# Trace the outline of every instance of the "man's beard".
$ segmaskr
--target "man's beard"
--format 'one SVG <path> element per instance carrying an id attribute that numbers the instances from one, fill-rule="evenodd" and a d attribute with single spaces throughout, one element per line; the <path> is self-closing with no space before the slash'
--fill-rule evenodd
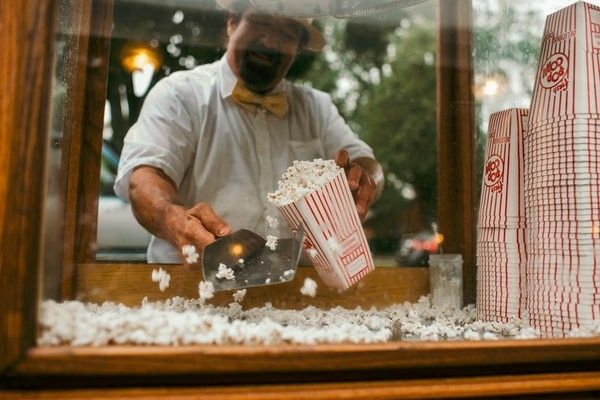
<path id="1" fill-rule="evenodd" d="M 282 54 L 266 47 L 259 43 L 249 43 L 241 57 L 239 68 L 240 77 L 246 86 L 252 91 L 263 94 L 272 89 L 279 73 L 283 59 Z"/>

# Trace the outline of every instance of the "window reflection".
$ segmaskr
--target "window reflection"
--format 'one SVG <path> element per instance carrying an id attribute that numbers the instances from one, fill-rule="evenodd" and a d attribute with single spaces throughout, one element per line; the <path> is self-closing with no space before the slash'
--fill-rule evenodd
<path id="1" fill-rule="evenodd" d="M 288 75 L 288 80 L 329 92 L 340 112 L 352 129 L 374 149 L 376 157 L 385 169 L 386 184 L 383 194 L 370 211 L 364 226 L 377 265 L 386 266 L 426 265 L 431 241 L 435 239 L 431 225 L 436 219 L 435 83 L 435 2 L 430 2 L 408 9 L 348 20 L 322 18 L 316 22 L 328 41 L 322 53 L 304 53 L 297 59 Z M 179 70 L 188 70 L 219 59 L 224 52 L 224 34 L 225 14 L 210 1 L 200 2 L 195 7 L 175 6 L 123 1 L 115 1 L 115 7 L 103 148 L 97 258 L 101 260 L 130 259 L 143 260 L 148 235 L 131 215 L 129 204 L 115 197 L 113 186 L 125 134 L 137 119 L 146 94 L 159 80 Z M 115 225 L 126 220 L 127 228 L 123 231 L 124 224 Z"/>

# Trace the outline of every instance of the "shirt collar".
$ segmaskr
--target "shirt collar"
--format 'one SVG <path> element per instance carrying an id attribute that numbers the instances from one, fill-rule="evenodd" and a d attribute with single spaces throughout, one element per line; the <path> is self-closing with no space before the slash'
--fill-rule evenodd
<path id="1" fill-rule="evenodd" d="M 237 78 L 230 66 L 227 60 L 227 53 L 225 53 L 219 61 L 220 65 L 218 69 L 218 72 L 220 84 L 220 93 L 222 98 L 224 99 L 228 97 L 232 94 L 234 88 L 237 82 Z M 283 92 L 288 90 L 289 82 L 284 79 L 268 94 Z"/>

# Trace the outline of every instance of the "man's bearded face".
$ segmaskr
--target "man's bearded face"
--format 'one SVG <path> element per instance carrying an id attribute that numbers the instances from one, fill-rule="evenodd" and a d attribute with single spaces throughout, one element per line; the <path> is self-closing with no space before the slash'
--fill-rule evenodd
<path id="1" fill-rule="evenodd" d="M 265 93 L 270 91 L 285 77 L 297 54 L 302 35 L 303 28 L 296 22 L 287 18 L 275 17 L 262 14 L 247 12 L 238 20 L 232 20 L 231 16 L 227 26 L 230 36 L 228 47 L 228 59 L 234 71 L 247 87 L 257 93 Z"/>
<path id="2" fill-rule="evenodd" d="M 282 69 L 286 68 L 284 63 L 285 59 L 284 55 L 280 52 L 262 45 L 259 40 L 256 40 L 248 44 L 239 61 L 239 73 L 240 77 L 247 87 L 254 91 L 259 93 L 266 92 L 276 85 Z"/>

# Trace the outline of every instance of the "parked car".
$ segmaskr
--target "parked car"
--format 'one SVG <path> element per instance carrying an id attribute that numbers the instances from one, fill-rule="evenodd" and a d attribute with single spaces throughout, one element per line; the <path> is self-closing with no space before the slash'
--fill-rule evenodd
<path id="1" fill-rule="evenodd" d="M 427 266 L 429 261 L 429 255 L 438 252 L 439 240 L 435 233 L 428 231 L 421 231 L 421 232 L 404 237 L 400 242 L 399 247 L 395 254 L 395 259 L 399 266 Z"/>
<path id="2" fill-rule="evenodd" d="M 150 234 L 136 220 L 132 212 L 130 204 L 115 196 L 107 196 L 103 195 L 99 197 L 98 217 L 97 240 L 97 259 L 104 261 L 117 260 L 121 261 L 125 260 L 130 261 L 146 261 L 146 248 L 150 238 Z"/>

